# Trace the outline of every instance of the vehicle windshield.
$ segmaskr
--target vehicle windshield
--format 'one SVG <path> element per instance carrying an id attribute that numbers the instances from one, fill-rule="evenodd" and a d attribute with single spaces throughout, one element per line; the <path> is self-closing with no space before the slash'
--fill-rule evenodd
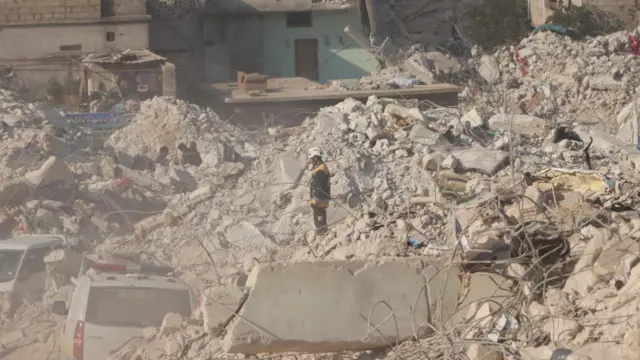
<path id="1" fill-rule="evenodd" d="M 113 327 L 159 327 L 167 313 L 177 313 L 188 319 L 191 314 L 191 304 L 188 290 L 145 288 L 113 287 L 96 287 L 91 289 L 88 300 L 86 322 L 95 325 Z"/>
<path id="2" fill-rule="evenodd" d="M 21 250 L 0 250 L 0 282 L 5 282 L 12 281 L 15 277 L 22 257 L 25 251 Z"/>

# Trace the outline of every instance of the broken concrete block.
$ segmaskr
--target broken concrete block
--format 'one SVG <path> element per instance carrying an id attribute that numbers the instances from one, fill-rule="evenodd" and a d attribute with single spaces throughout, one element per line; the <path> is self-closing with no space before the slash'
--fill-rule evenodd
<path id="1" fill-rule="evenodd" d="M 614 79 L 611 75 L 598 75 L 592 76 L 589 80 L 589 84 L 591 89 L 600 90 L 623 90 L 625 87 L 625 82 Z"/>
<path id="2" fill-rule="evenodd" d="M 143 329 L 142 334 L 142 335 L 145 340 L 150 340 L 154 338 L 155 338 L 158 333 L 159 329 L 156 327 L 147 327 Z"/>
<path id="3" fill-rule="evenodd" d="M 461 168 L 461 164 L 459 160 L 454 156 L 450 154 L 443 160 L 442 165 L 443 169 L 447 169 L 455 171 L 460 169 Z"/>
<path id="4" fill-rule="evenodd" d="M 231 285 L 224 285 L 203 289 L 200 306 L 204 321 L 204 331 L 217 337 L 221 333 L 245 300 L 246 296 L 245 292 L 237 286 Z"/>
<path id="5" fill-rule="evenodd" d="M 509 161 L 509 152 L 489 150 L 485 148 L 477 146 L 454 151 L 452 153 L 460 162 L 463 168 L 468 171 L 479 171 L 490 175 L 494 175 L 504 167 Z"/>
<path id="6" fill-rule="evenodd" d="M 587 245 L 583 254 L 577 263 L 571 276 L 569 276 L 562 291 L 576 293 L 580 296 L 587 296 L 593 287 L 599 281 L 594 271 L 586 270 L 594 264 L 601 249 L 606 246 L 606 238 L 602 231 L 592 226 L 590 226 L 582 230 L 583 233 L 587 233 L 593 237 L 591 239 Z"/>
<path id="7" fill-rule="evenodd" d="M 520 115 L 508 114 L 496 114 L 489 119 L 488 125 L 493 129 L 508 131 L 512 131 L 517 134 L 530 135 L 540 134 L 542 130 L 546 127 L 546 121 L 541 118 L 529 115 L 525 115 L 519 114 Z"/>
<path id="8" fill-rule="evenodd" d="M 589 137 L 593 138 L 592 148 L 598 149 L 604 151 L 605 153 L 609 153 L 617 151 L 621 151 L 627 154 L 633 153 L 637 153 L 638 151 L 634 145 L 620 140 L 614 136 L 605 132 L 590 128 L 586 126 L 578 126 L 572 130 L 585 142 L 589 142 Z"/>
<path id="9" fill-rule="evenodd" d="M 291 156 L 285 155 L 280 158 L 278 163 L 279 165 L 281 181 L 288 185 L 292 188 L 296 186 L 304 170 L 303 166 L 299 160 Z"/>
<path id="10" fill-rule="evenodd" d="M 393 116 L 410 121 L 417 122 L 423 122 L 427 120 L 425 116 L 419 109 L 415 108 L 409 108 L 395 104 L 390 104 L 385 107 L 385 112 Z"/>
<path id="11" fill-rule="evenodd" d="M 349 127 L 353 132 L 360 133 L 364 133 L 367 129 L 369 125 L 369 119 L 357 113 L 352 113 L 349 117 Z"/>
<path id="12" fill-rule="evenodd" d="M 378 127 L 376 126 L 370 126 L 365 132 L 365 134 L 368 138 L 370 141 L 374 141 L 384 136 L 384 131 Z"/>
<path id="13" fill-rule="evenodd" d="M 638 134 L 638 123 L 640 119 L 640 101 L 634 100 L 623 108 L 618 114 L 616 119 L 619 126 L 617 137 L 622 142 L 629 144 L 637 144 Z"/>
<path id="14" fill-rule="evenodd" d="M 482 118 L 475 108 L 473 108 L 473 109 L 464 114 L 460 119 L 460 122 L 464 124 L 465 122 L 469 122 L 472 128 L 473 127 L 481 127 L 485 124 Z"/>
<path id="15" fill-rule="evenodd" d="M 52 156 L 37 170 L 30 172 L 25 175 L 25 179 L 34 186 L 46 186 L 53 183 L 60 182 L 66 185 L 73 184 L 75 180 L 73 175 L 63 160 L 57 157 Z"/>
<path id="16" fill-rule="evenodd" d="M 225 162 L 236 163 L 241 161 L 242 157 L 239 153 L 234 150 L 231 146 L 223 142 L 218 142 L 217 147 L 218 163 Z"/>
<path id="17" fill-rule="evenodd" d="M 505 277 L 496 274 L 488 273 L 476 273 L 468 275 L 467 288 L 462 293 L 456 313 L 452 317 L 453 323 L 459 323 L 464 316 L 469 313 L 469 309 L 476 305 L 479 308 L 481 304 L 489 304 L 491 313 L 501 310 L 501 305 L 513 298 L 513 293 L 512 289 L 513 283 Z"/>
<path id="18" fill-rule="evenodd" d="M 478 71 L 481 76 L 490 84 L 496 84 L 500 79 L 500 72 L 497 61 L 496 62 L 495 58 L 489 55 L 483 55 L 480 59 L 480 63 L 478 67 Z"/>
<path id="19" fill-rule="evenodd" d="M 226 235 L 226 241 L 234 246 L 244 247 L 249 246 L 266 246 L 270 247 L 274 246 L 273 242 L 262 234 L 260 230 L 253 225 L 247 222 L 240 222 L 229 231 Z"/>
<path id="20" fill-rule="evenodd" d="M 159 332 L 160 336 L 166 336 L 174 333 L 180 330 L 182 326 L 183 319 L 181 315 L 176 313 L 167 313 L 163 319 Z"/>
<path id="21" fill-rule="evenodd" d="M 229 329 L 223 345 L 227 352 L 246 354 L 292 352 L 336 352 L 346 350 L 359 350 L 380 348 L 415 336 L 424 337 L 432 331 L 423 325 L 427 322 L 438 323 L 446 320 L 454 312 L 460 284 L 456 267 L 440 268 L 425 264 L 424 258 L 408 258 L 370 261 L 331 261 L 261 264 L 255 267 L 250 275 L 247 283 L 252 289 L 237 318 Z M 393 309 L 393 317 L 387 307 L 379 304 L 382 299 Z"/>
<path id="22" fill-rule="evenodd" d="M 432 130 L 421 124 L 415 124 L 412 128 L 409 134 L 409 139 L 416 143 L 428 146 L 436 145 L 440 139 L 441 135 L 440 133 Z"/>
<path id="23" fill-rule="evenodd" d="M 445 158 L 445 155 L 441 153 L 432 153 L 425 155 L 422 160 L 422 163 L 425 169 L 431 171 L 437 171 L 442 168 L 442 164 Z"/>

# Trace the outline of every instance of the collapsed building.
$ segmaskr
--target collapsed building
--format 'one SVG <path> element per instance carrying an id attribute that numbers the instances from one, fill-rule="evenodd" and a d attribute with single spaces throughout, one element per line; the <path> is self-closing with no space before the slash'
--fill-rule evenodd
<path id="1" fill-rule="evenodd" d="M 458 107 L 437 106 L 427 101 L 370 96 L 361 100 L 350 98 L 322 109 L 297 126 L 270 125 L 249 131 L 224 121 L 212 110 L 169 97 L 146 100 L 129 124 L 110 135 L 101 151 L 88 151 L 86 130 L 70 126 L 49 109 L 24 102 L 11 92 L 2 91 L 4 181 L 0 191 L 5 237 L 23 233 L 56 233 L 104 258 L 121 252 L 138 261 L 171 263 L 200 298 L 200 308 L 192 318 L 156 329 L 112 355 L 116 359 L 231 358 L 237 354 L 259 357 L 305 358 L 414 359 L 436 358 L 551 359 L 560 355 L 583 359 L 636 359 L 640 353 L 638 305 L 638 170 L 636 91 L 640 80 L 625 32 L 580 41 L 541 31 L 523 40 L 517 47 L 504 47 L 493 53 L 474 52 L 471 71 Z M 25 304 L 14 319 L 4 318 L 0 343 L 7 360 L 45 356 L 56 347 L 55 326 L 61 319 L 52 316 L 46 306 L 57 296 L 69 296 L 63 286 L 34 305 Z M 329 235 L 314 237 L 308 206 L 306 153 L 313 145 L 322 147 L 332 174 L 332 202 L 328 211 Z M 189 164 L 177 147 L 183 143 L 201 159 Z M 53 269 L 69 260 L 62 256 L 48 260 Z"/>

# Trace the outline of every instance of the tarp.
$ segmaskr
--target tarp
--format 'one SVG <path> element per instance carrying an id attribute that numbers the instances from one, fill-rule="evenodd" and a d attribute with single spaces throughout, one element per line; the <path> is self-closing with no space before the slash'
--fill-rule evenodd
<path id="1" fill-rule="evenodd" d="M 574 169 L 551 168 L 536 174 L 536 178 L 544 177 L 547 181 L 538 181 L 532 185 L 541 190 L 575 191 L 583 194 L 588 197 L 593 195 L 597 196 L 606 194 L 619 193 L 618 183 L 614 180 L 594 171 Z"/>
<path id="2" fill-rule="evenodd" d="M 108 112 L 95 112 L 93 113 L 69 113 L 65 115 L 68 124 L 72 126 L 77 126 L 89 128 L 94 134 L 108 132 L 112 132 L 127 125 L 132 119 L 135 114 L 131 113 L 123 113 L 125 114 Z"/>
<path id="3" fill-rule="evenodd" d="M 533 30 L 531 34 L 534 34 L 540 31 L 549 31 L 557 33 L 562 35 L 569 36 L 571 35 L 571 31 L 567 27 L 559 26 L 561 25 L 548 24 L 544 24 L 537 27 Z"/>

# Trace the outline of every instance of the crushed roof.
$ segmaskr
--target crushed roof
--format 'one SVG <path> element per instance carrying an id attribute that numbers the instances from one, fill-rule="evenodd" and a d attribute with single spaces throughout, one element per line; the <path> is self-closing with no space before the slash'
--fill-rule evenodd
<path id="1" fill-rule="evenodd" d="M 84 63 L 111 64 L 135 64 L 157 62 L 165 62 L 167 59 L 148 50 L 125 50 L 123 51 L 114 51 L 99 53 L 94 53 L 87 56 L 81 61 Z"/>

